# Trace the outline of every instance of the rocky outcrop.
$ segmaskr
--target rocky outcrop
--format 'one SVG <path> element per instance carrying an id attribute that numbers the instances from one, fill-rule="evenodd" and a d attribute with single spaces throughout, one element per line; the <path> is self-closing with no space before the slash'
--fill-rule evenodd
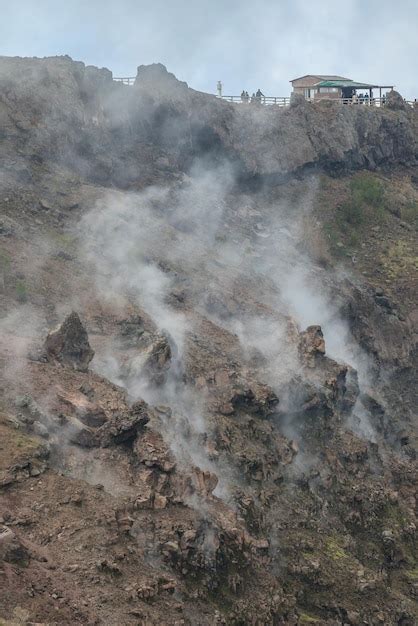
<path id="1" fill-rule="evenodd" d="M 79 410 L 76 406 L 76 411 L 62 417 L 62 424 L 63 432 L 70 442 L 85 448 L 103 447 L 105 448 L 116 445 L 134 443 L 139 431 L 150 421 L 145 403 L 137 403 L 129 410 L 125 410 L 115 414 L 107 418 L 102 408 L 98 406 L 99 414 L 105 421 L 100 424 L 86 424 L 86 413 L 79 416 Z"/>
<path id="2" fill-rule="evenodd" d="M 391 110 L 398 111 L 402 110 L 404 111 L 408 111 L 408 105 L 399 93 L 393 90 L 387 93 L 386 102 L 386 106 Z"/>
<path id="3" fill-rule="evenodd" d="M 321 327 L 316 325 L 317 326 L 309 326 L 305 331 L 300 334 L 300 343 L 299 350 L 301 359 L 304 365 L 311 368 L 315 367 L 318 359 L 325 355 L 325 342 Z"/>
<path id="4" fill-rule="evenodd" d="M 144 360 L 142 368 L 150 383 L 157 384 L 161 384 L 165 381 L 168 370 L 170 367 L 173 354 L 172 344 L 166 334 L 163 333 L 156 336 L 155 339 L 144 352 L 142 356 Z"/>
<path id="5" fill-rule="evenodd" d="M 88 366 L 94 355 L 94 352 L 90 346 L 87 333 L 77 313 L 73 311 L 64 321 L 60 327 L 49 333 L 45 341 L 45 350 L 49 359 L 56 360 L 77 370 L 82 371 L 87 371 Z"/>
<path id="6" fill-rule="evenodd" d="M 415 354 L 415 344 L 413 330 L 408 322 L 399 318 L 399 313 L 389 299 L 379 294 L 371 294 L 357 287 L 351 286 L 346 291 L 346 301 L 343 307 L 342 311 L 349 324 L 353 335 L 369 354 L 373 355 L 378 363 L 393 368 L 394 366 L 411 367 Z"/>
<path id="7" fill-rule="evenodd" d="M 89 401 L 83 394 L 75 392 L 69 393 L 64 390 L 56 392 L 58 399 L 61 400 L 64 405 L 69 408 L 82 423 L 90 427 L 100 427 L 108 420 L 102 407 L 97 403 Z"/>
<path id="8" fill-rule="evenodd" d="M 340 363 L 326 356 L 326 348 L 321 326 L 313 325 L 300 333 L 297 339 L 301 369 L 300 373 L 293 376 L 290 382 L 283 391 L 283 402 L 278 409 L 284 423 L 291 423 L 291 430 L 299 433 L 307 442 L 311 435 L 323 438 L 334 433 L 341 423 L 343 418 L 350 414 L 360 394 L 357 372 L 347 364 Z"/>
<path id="9" fill-rule="evenodd" d="M 169 177 L 188 169 L 197 156 L 216 161 L 228 158 L 241 176 L 279 178 L 308 167 L 323 167 L 334 171 L 401 163 L 415 163 L 418 152 L 418 137 L 416 111 L 404 103 L 401 97 L 393 92 L 388 98 L 388 107 L 380 109 L 362 106 L 350 107 L 327 101 L 312 104 L 294 99 L 290 108 L 240 106 L 221 101 L 211 95 L 195 91 L 179 81 L 161 65 L 140 66 L 134 88 L 113 82 L 110 72 L 74 62 L 68 57 L 28 59 L 0 57 L 0 117 L 3 134 L 0 162 L 10 171 L 7 155 L 18 142 L 21 150 L 11 170 L 29 180 L 32 174 L 23 158 L 35 152 L 41 161 L 59 161 L 98 182 L 126 187 L 151 181 L 160 176 Z"/>
<path id="10" fill-rule="evenodd" d="M 176 464 L 173 456 L 168 447 L 163 440 L 160 434 L 154 431 L 148 430 L 143 437 L 137 439 L 134 446 L 134 453 L 138 461 L 143 464 L 148 468 L 155 468 L 163 472 L 169 473 L 174 469 Z"/>
<path id="11" fill-rule="evenodd" d="M 133 442 L 135 440 L 139 430 L 143 428 L 149 421 L 149 417 L 146 408 L 146 404 L 135 404 L 131 411 L 124 414 L 116 415 L 98 430 L 96 438 L 100 445 L 106 447 L 123 443 Z"/>
<path id="12" fill-rule="evenodd" d="M 0 563 L 3 561 L 10 563 L 17 564 L 25 563 L 30 557 L 27 549 L 17 537 L 15 533 L 9 528 L 5 526 L 0 526 Z"/>

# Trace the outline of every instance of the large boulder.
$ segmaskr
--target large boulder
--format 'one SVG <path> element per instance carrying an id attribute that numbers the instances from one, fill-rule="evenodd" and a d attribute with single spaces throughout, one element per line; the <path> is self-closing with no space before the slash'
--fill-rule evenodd
<path id="1" fill-rule="evenodd" d="M 141 437 L 136 439 L 134 446 L 134 454 L 139 462 L 149 468 L 157 469 L 163 472 L 168 473 L 173 471 L 176 465 L 174 457 L 171 451 L 160 433 L 148 428 Z"/>
<path id="2" fill-rule="evenodd" d="M 304 331 L 300 333 L 299 351 L 301 360 L 304 365 L 310 368 L 312 368 L 316 366 L 318 359 L 320 360 L 325 354 L 325 343 L 321 327 L 317 325 L 310 326 Z"/>
<path id="3" fill-rule="evenodd" d="M 125 411 L 115 415 L 102 426 L 98 429 L 96 439 L 102 447 L 109 447 L 114 445 L 118 445 L 122 443 L 133 443 L 138 435 L 138 431 L 142 430 L 149 421 L 148 407 L 144 401 L 139 401 L 134 403 L 129 411 Z"/>
<path id="4" fill-rule="evenodd" d="M 137 74 L 135 82 L 135 87 L 141 91 L 147 93 L 157 100 L 161 98 L 172 100 L 184 100 L 188 98 L 192 90 L 189 90 L 187 83 L 178 80 L 175 75 L 167 71 L 166 67 L 160 63 L 155 63 L 150 65 L 142 65 L 137 68 Z"/>
<path id="5" fill-rule="evenodd" d="M 94 351 L 90 346 L 87 333 L 77 313 L 73 311 L 56 330 L 50 332 L 47 337 L 45 343 L 45 348 L 47 356 L 49 360 L 56 360 L 71 367 L 76 370 L 84 372 L 88 371 L 88 366 L 94 355 Z"/>
<path id="6" fill-rule="evenodd" d="M 409 110 L 409 106 L 399 92 L 395 91 L 396 90 L 392 90 L 387 94 L 386 101 L 386 107 L 392 110 L 398 111 L 401 110 Z"/>
<path id="7" fill-rule="evenodd" d="M 6 526 L 0 525 L 0 562 L 3 561 L 15 564 L 24 564 L 31 558 L 27 549 L 12 530 Z"/>
<path id="8" fill-rule="evenodd" d="M 213 376 L 213 384 L 209 383 L 212 395 L 214 396 L 216 409 L 223 415 L 231 415 L 240 413 L 253 414 L 262 418 L 266 418 L 274 414 L 279 401 L 278 397 L 270 386 L 260 382 L 256 379 L 253 373 L 247 371 L 239 373 L 233 370 L 222 369 L 215 372 Z"/>
<path id="9" fill-rule="evenodd" d="M 77 417 L 83 424 L 89 427 L 100 427 L 108 420 L 105 412 L 101 406 L 96 402 L 89 401 L 84 394 L 78 391 L 67 391 L 63 389 L 57 391 L 57 398 L 62 404 L 65 410 L 70 409 L 71 413 Z"/>
<path id="10" fill-rule="evenodd" d="M 144 357 L 143 370 L 150 382 L 157 385 L 163 384 L 165 380 L 172 361 L 174 344 L 171 340 L 165 332 L 157 335 L 155 339 L 144 352 Z"/>

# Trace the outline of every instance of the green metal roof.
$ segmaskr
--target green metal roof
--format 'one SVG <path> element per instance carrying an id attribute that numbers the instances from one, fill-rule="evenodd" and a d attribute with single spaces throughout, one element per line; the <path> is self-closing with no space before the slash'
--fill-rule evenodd
<path id="1" fill-rule="evenodd" d="M 316 84 L 315 87 L 331 87 L 344 88 L 349 87 L 356 89 L 368 89 L 376 87 L 376 85 L 367 84 L 363 83 L 355 82 L 351 80 L 329 80 L 327 81 L 323 81 Z"/>

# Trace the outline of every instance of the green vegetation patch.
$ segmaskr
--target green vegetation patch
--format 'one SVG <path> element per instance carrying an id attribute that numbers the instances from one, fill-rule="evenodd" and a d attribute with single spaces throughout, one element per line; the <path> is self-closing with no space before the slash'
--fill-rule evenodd
<path id="1" fill-rule="evenodd" d="M 382 222 L 385 218 L 386 214 L 385 197 L 385 191 L 382 182 L 374 176 L 368 173 L 357 174 L 350 182 L 349 198 L 338 207 L 336 216 L 338 225 L 342 228 L 349 226 L 353 228 L 359 228 L 367 224 Z"/>
<path id="2" fill-rule="evenodd" d="M 337 561 L 350 558 L 349 556 L 341 545 L 341 544 L 336 538 L 332 537 L 326 541 L 325 546 L 325 552 L 332 560 Z"/>
<path id="3" fill-rule="evenodd" d="M 385 521 L 385 525 L 396 526 L 402 526 L 406 524 L 407 520 L 404 514 L 399 505 L 395 503 L 388 502 L 384 505 L 383 514 L 382 516 Z"/>
<path id="4" fill-rule="evenodd" d="M 70 233 L 60 232 L 56 230 L 51 229 L 48 234 L 49 234 L 50 239 L 54 242 L 57 247 L 62 248 L 68 251 L 69 250 L 74 249 L 77 239 L 75 235 Z"/>
<path id="5" fill-rule="evenodd" d="M 418 581 L 418 567 L 416 567 L 416 568 L 408 570 L 405 571 L 405 574 L 408 579 L 414 582 L 417 581 Z"/>
<path id="6" fill-rule="evenodd" d="M 410 273 L 414 273 L 418 271 L 418 256 L 412 245 L 404 240 L 398 240 L 390 247 L 382 259 L 382 265 L 389 278 L 395 279 L 400 275 L 404 275 Z"/>
<path id="7" fill-rule="evenodd" d="M 15 288 L 15 295 L 18 302 L 23 303 L 27 302 L 28 298 L 27 288 L 25 283 L 23 279 L 19 279 L 16 281 Z"/>
<path id="8" fill-rule="evenodd" d="M 339 205 L 333 209 L 328 221 L 324 224 L 324 231 L 329 243 L 330 249 L 334 256 L 340 257 L 352 254 L 352 250 L 359 247 L 367 232 L 371 227 L 384 224 L 388 216 L 386 195 L 384 183 L 374 174 L 367 172 L 362 172 L 353 176 L 350 181 L 345 199 Z"/>
<path id="9" fill-rule="evenodd" d="M 300 613 L 299 616 L 299 622 L 301 623 L 308 624 L 306 623 L 316 624 L 320 623 L 320 619 L 307 613 Z"/>
<path id="10" fill-rule="evenodd" d="M 6 469 L 16 461 L 19 457 L 33 454 L 39 446 L 39 442 L 35 439 L 19 430 L 14 426 L 7 414 L 0 413 L 0 469 Z"/>
<path id="11" fill-rule="evenodd" d="M 415 227 L 418 231 L 418 202 L 414 201 L 410 201 L 405 206 L 401 207 L 400 212 L 401 219 Z"/>

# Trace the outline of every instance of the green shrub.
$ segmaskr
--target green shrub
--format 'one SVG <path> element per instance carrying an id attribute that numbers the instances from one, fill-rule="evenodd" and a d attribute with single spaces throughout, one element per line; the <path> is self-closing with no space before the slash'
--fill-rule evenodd
<path id="1" fill-rule="evenodd" d="M 50 239 L 54 242 L 56 246 L 62 248 L 66 250 L 70 250 L 74 248 L 76 240 L 76 236 L 71 233 L 54 230 L 50 229 L 48 232 Z"/>
<path id="2" fill-rule="evenodd" d="M 306 613 L 300 613 L 299 617 L 299 621 L 304 624 L 319 624 L 320 620 L 319 618 L 313 616 Z"/>
<path id="3" fill-rule="evenodd" d="M 363 173 L 354 177 L 350 184 L 352 199 L 360 203 L 364 203 L 369 206 L 378 208 L 382 206 L 384 198 L 384 188 L 381 182 L 373 176 L 367 173 Z"/>
<path id="4" fill-rule="evenodd" d="M 374 176 L 368 173 L 363 173 L 355 175 L 350 182 L 349 191 L 349 196 L 337 209 L 335 218 L 337 227 L 344 238 L 346 245 L 353 248 L 358 246 L 361 240 L 361 233 L 368 224 L 375 224 L 381 222 L 385 219 L 386 207 L 384 186 L 381 181 Z"/>
<path id="5" fill-rule="evenodd" d="M 337 217 L 341 227 L 345 222 L 353 226 L 360 226 L 365 221 L 365 217 L 364 208 L 363 204 L 353 199 L 351 199 L 342 203 L 339 208 Z"/>
<path id="6" fill-rule="evenodd" d="M 418 228 L 418 202 L 413 201 L 404 206 L 401 210 L 401 218 L 405 221 Z"/>
<path id="7" fill-rule="evenodd" d="M 26 302 L 28 298 L 26 286 L 24 281 L 19 279 L 16 283 L 15 288 L 16 299 L 20 302 L 22 303 Z"/>
<path id="8" fill-rule="evenodd" d="M 384 188 L 381 182 L 373 176 L 367 173 L 356 175 L 350 182 L 350 198 L 340 205 L 338 213 L 338 218 L 340 225 L 347 223 L 352 226 L 361 226 L 366 223 L 372 221 L 374 222 L 383 219 L 385 211 L 385 195 Z"/>

